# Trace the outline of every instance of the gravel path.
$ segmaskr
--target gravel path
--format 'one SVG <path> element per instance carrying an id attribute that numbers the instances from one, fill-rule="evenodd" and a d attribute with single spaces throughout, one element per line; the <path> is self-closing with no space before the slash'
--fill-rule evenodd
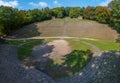
<path id="1" fill-rule="evenodd" d="M 33 68 L 28 68 L 26 67 L 22 64 L 21 63 L 18 59 L 17 56 L 17 49 L 19 49 L 15 46 L 5 45 L 1 45 L 0 48 L 0 83 L 54 83 L 54 82 L 50 77 L 43 73 Z"/>
<path id="2" fill-rule="evenodd" d="M 101 52 L 99 48 L 92 44 L 84 41 L 81 42 L 92 47 L 92 50 L 94 54 L 93 56 L 99 56 L 99 55 Z"/>

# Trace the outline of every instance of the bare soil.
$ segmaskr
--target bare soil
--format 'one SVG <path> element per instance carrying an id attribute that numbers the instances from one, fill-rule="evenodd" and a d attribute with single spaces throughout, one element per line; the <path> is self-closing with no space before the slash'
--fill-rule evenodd
<path id="1" fill-rule="evenodd" d="M 47 43 L 49 44 L 36 46 L 33 48 L 33 52 L 32 52 L 34 56 L 34 58 L 35 56 L 38 61 L 38 58 L 41 62 L 44 58 L 44 61 L 47 61 L 48 58 L 53 60 L 59 64 L 62 63 L 63 60 L 61 59 L 63 59 L 65 55 L 69 54 L 71 52 L 71 48 L 69 46 L 68 42 L 64 40 L 54 40 L 54 41 Z"/>

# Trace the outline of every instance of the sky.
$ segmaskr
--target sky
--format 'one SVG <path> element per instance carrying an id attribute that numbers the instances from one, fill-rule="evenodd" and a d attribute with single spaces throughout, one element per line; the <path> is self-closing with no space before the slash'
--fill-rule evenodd
<path id="1" fill-rule="evenodd" d="M 60 7 L 80 7 L 95 6 L 107 6 L 109 2 L 113 1 L 111 0 L 0 0 L 0 6 L 3 5 L 4 6 L 8 6 L 16 8 L 23 10 L 34 9 L 35 8 L 39 8 L 39 9 L 47 7 L 51 8 Z"/>

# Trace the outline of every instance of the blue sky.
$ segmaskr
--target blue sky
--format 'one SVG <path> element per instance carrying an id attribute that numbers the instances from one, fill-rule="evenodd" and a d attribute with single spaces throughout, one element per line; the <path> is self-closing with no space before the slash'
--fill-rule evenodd
<path id="1" fill-rule="evenodd" d="M 51 8 L 64 6 L 65 7 L 74 7 L 79 6 L 80 7 L 95 6 L 107 6 L 107 4 L 111 1 L 113 0 L 73 0 L 75 1 L 71 0 L 0 0 L 0 5 L 9 6 L 14 7 L 20 9 L 32 9 L 37 8 L 41 9 L 42 8 L 47 7 Z"/>

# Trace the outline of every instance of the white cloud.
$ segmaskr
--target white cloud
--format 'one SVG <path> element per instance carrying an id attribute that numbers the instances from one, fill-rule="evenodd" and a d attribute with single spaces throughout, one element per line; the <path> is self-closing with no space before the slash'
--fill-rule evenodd
<path id="1" fill-rule="evenodd" d="M 33 2 L 28 3 L 33 6 L 39 6 L 39 5 Z"/>
<path id="2" fill-rule="evenodd" d="M 54 0 L 53 3 L 54 4 L 59 7 L 61 7 L 61 4 L 56 0 Z"/>
<path id="3" fill-rule="evenodd" d="M 57 4 L 58 4 L 58 1 L 56 0 L 52 3 Z"/>
<path id="4" fill-rule="evenodd" d="M 45 2 L 39 2 L 39 5 L 42 7 L 47 7 L 49 5 Z"/>
<path id="5" fill-rule="evenodd" d="M 4 6 L 17 7 L 18 5 L 18 1 L 16 0 L 12 1 L 8 1 L 0 0 L 0 7 L 1 5 Z"/>
<path id="6" fill-rule="evenodd" d="M 100 2 L 100 6 L 106 6 L 113 0 L 107 0 L 105 2 L 104 0 L 101 4 Z"/>
<path id="7" fill-rule="evenodd" d="M 35 2 L 30 2 L 29 4 L 35 7 L 40 7 L 38 6 L 44 7 L 48 7 L 48 4 L 45 2 L 33 3 Z"/>

